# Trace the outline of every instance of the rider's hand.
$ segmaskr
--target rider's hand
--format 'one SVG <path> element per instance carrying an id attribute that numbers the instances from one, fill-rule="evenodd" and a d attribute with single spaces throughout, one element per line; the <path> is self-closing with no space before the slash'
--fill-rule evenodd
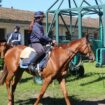
<path id="1" fill-rule="evenodd" d="M 52 43 L 55 44 L 56 44 L 56 40 L 53 40 Z"/>
<path id="2" fill-rule="evenodd" d="M 52 44 L 53 46 L 57 44 L 56 41 L 57 40 L 52 40 Z"/>

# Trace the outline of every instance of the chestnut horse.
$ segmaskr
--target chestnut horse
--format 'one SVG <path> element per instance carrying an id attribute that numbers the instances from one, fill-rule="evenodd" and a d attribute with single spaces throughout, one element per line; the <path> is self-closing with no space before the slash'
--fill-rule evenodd
<path id="1" fill-rule="evenodd" d="M 87 38 L 88 37 L 84 37 L 84 38 L 79 39 L 71 42 L 65 45 L 59 46 L 60 47 L 55 47 L 53 48 L 49 59 L 46 67 L 41 72 L 41 76 L 43 80 L 42 89 L 41 87 L 40 93 L 34 105 L 38 105 L 38 104 L 45 92 L 50 83 L 55 79 L 57 79 L 58 80 L 64 96 L 66 103 L 66 105 L 71 105 L 70 101 L 69 100 L 68 93 L 66 89 L 65 80 L 65 76 L 67 75 L 69 62 L 70 62 L 75 55 L 79 52 L 83 54 L 84 54 L 91 59 L 95 59 L 93 52 L 90 46 L 90 44 Z M 14 94 L 17 84 L 19 81 L 24 71 L 20 69 L 19 65 L 20 55 L 23 49 L 27 47 L 25 46 L 20 45 L 18 46 L 17 46 L 8 50 L 5 54 L 4 61 L 4 68 L 0 79 L 0 83 L 2 86 L 5 82 L 6 84 L 8 95 L 8 105 L 14 105 Z M 34 75 L 34 73 L 33 72 L 29 72 L 30 73 Z M 10 92 L 10 85 L 12 89 L 11 90 Z M 28 72 L 28 70 L 24 70 L 26 71 Z"/>
<path id="2" fill-rule="evenodd" d="M 11 44 L 7 44 L 7 42 L 3 41 L 5 42 L 0 42 L 0 57 L 3 58 L 4 58 L 4 54 L 5 54 L 7 50 L 13 47 Z"/>

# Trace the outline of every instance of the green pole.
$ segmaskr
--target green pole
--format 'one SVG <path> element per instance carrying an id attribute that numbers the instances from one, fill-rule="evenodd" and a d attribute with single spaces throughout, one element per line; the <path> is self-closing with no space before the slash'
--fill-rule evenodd
<path id="1" fill-rule="evenodd" d="M 78 12 L 78 36 L 79 34 L 78 38 L 81 38 L 82 36 L 82 18 L 81 11 L 81 7 Z"/>
<path id="2" fill-rule="evenodd" d="M 72 35 L 72 16 L 70 14 L 70 35 Z"/>
<path id="3" fill-rule="evenodd" d="M 70 30 L 70 35 L 72 35 L 72 15 L 71 10 L 69 14 L 70 16 L 70 29 L 69 32 Z M 68 0 L 69 8 L 71 8 L 71 2 L 72 1 Z"/>
<path id="4" fill-rule="evenodd" d="M 46 33 L 48 33 L 48 28 L 49 24 L 48 21 L 48 10 L 46 13 Z"/>
<path id="5" fill-rule="evenodd" d="M 59 10 L 58 11 L 57 9 L 55 18 L 56 20 L 56 41 L 59 45 Z"/>
<path id="6" fill-rule="evenodd" d="M 103 47 L 105 47 L 105 5 L 103 5 L 103 21 L 104 19 L 103 24 Z"/>
<path id="7" fill-rule="evenodd" d="M 102 46 L 103 42 L 103 31 L 102 20 L 102 16 L 103 15 L 99 16 L 99 26 L 100 28 L 99 33 L 100 45 L 98 46 L 102 47 L 103 45 Z"/>
<path id="8" fill-rule="evenodd" d="M 2 0 L 0 0 L 0 8 L 2 5 L 1 4 Z"/>

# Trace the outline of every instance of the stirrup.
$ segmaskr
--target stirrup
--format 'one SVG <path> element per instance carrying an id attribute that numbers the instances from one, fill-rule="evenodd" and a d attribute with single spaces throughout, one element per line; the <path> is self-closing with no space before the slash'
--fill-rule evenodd
<path id="1" fill-rule="evenodd" d="M 33 72 L 35 72 L 36 76 L 41 76 L 40 71 L 39 65 L 38 63 L 36 67 L 32 64 L 28 66 L 29 67 L 27 68 Z"/>
<path id="2" fill-rule="evenodd" d="M 35 70 L 34 64 L 33 66 L 32 64 L 28 66 L 28 69 L 32 71 L 36 71 Z"/>
<path id="3" fill-rule="evenodd" d="M 41 76 L 41 73 L 40 72 L 41 70 L 38 63 L 37 66 L 35 69 L 36 76 Z"/>

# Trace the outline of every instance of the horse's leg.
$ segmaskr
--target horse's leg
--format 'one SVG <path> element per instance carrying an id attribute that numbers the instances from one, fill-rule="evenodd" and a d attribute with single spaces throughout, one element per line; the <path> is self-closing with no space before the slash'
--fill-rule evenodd
<path id="1" fill-rule="evenodd" d="M 14 73 L 10 72 L 9 72 L 6 79 L 6 85 L 8 97 L 8 105 L 12 105 L 12 99 L 11 95 L 10 88 L 11 81 L 14 75 Z"/>
<path id="2" fill-rule="evenodd" d="M 44 79 L 43 84 L 41 89 L 40 94 L 37 99 L 35 103 L 34 104 L 34 105 L 38 105 L 38 104 L 45 92 L 47 88 L 51 81 L 51 77 Z"/>
<path id="3" fill-rule="evenodd" d="M 66 89 L 65 79 L 63 78 L 64 79 L 60 79 L 58 80 L 60 84 L 61 89 L 65 98 L 66 104 L 67 105 L 71 105 L 70 102 L 68 95 L 68 93 Z"/>
<path id="4" fill-rule="evenodd" d="M 14 80 L 12 86 L 11 96 L 12 98 L 12 105 L 14 105 L 14 95 L 17 84 L 21 78 L 23 73 L 23 70 L 18 70 L 15 75 Z"/>

